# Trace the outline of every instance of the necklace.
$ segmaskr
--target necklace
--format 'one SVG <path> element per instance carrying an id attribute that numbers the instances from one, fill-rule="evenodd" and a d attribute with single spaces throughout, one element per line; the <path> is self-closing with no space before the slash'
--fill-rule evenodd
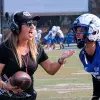
<path id="1" fill-rule="evenodd" d="M 23 47 L 19 46 L 18 48 L 18 52 L 19 51 L 21 55 L 26 55 L 29 51 L 29 47 L 27 46 L 28 47 Z"/>
<path id="2" fill-rule="evenodd" d="M 26 71 L 28 74 L 28 70 L 27 66 L 28 68 L 29 57 L 29 53 L 27 53 L 24 57 L 22 54 L 22 59 L 25 66 Z"/>

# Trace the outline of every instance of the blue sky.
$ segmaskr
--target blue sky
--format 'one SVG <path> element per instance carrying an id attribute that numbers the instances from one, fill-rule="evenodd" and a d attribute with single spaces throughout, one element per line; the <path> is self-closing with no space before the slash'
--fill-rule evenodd
<path id="1" fill-rule="evenodd" d="M 23 11 L 27 10 L 26 11 L 39 13 L 40 11 L 41 13 L 48 12 L 87 12 L 88 10 L 88 0 L 4 0 L 4 11 L 7 12 L 5 11 L 11 12 L 20 11 L 25 10 Z"/>

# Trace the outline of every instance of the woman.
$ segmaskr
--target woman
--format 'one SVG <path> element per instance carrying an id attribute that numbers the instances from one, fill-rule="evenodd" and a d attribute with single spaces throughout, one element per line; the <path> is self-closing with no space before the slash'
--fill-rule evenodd
<path id="1" fill-rule="evenodd" d="M 33 77 L 33 75 L 36 70 L 38 66 L 39 63 L 42 67 L 48 74 L 53 75 L 59 70 L 61 66 L 64 62 L 66 58 L 71 56 L 75 53 L 73 52 L 75 51 L 71 50 L 64 52 L 58 60 L 57 62 L 51 62 L 48 57 L 47 55 L 41 46 L 35 44 L 35 36 L 34 32 L 36 28 L 35 26 L 35 22 L 40 19 L 39 18 L 38 16 L 36 17 L 32 17 L 28 12 L 24 11 L 20 12 L 17 12 L 12 15 L 10 19 L 9 23 L 12 33 L 7 36 L 0 46 L 0 71 L 1 75 L 0 84 L 0 100 L 15 100 L 13 99 L 20 100 L 36 100 L 36 93 L 34 89 L 33 84 L 26 90 L 24 91 L 19 88 L 16 85 L 15 87 L 11 86 L 10 81 L 9 83 L 10 78 L 15 72 L 20 71 L 24 71 L 30 75 L 32 79 L 32 83 L 34 82 Z M 20 95 L 19 93 L 20 91 Z"/>
<path id="2" fill-rule="evenodd" d="M 100 19 L 96 16 L 92 14 L 84 14 L 82 15 L 81 15 L 77 18 L 76 19 L 73 24 L 73 28 L 72 28 L 75 34 L 77 44 L 78 48 L 82 48 L 82 49 L 79 56 L 81 61 L 83 65 L 85 70 L 91 74 L 93 83 L 93 95 L 92 100 L 99 100 L 100 96 Z"/>

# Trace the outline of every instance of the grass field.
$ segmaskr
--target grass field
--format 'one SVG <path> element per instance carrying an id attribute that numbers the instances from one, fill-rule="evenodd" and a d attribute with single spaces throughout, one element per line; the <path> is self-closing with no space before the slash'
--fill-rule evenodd
<path id="1" fill-rule="evenodd" d="M 79 52 L 79 50 L 78 49 L 74 49 L 76 50 L 76 53 L 71 57 L 67 59 L 67 63 L 63 66 L 62 67 L 54 76 L 48 75 L 41 67 L 40 65 L 36 72 L 34 76 L 35 83 L 34 85 L 36 86 L 34 86 L 38 94 L 37 100 L 90 100 L 90 99 L 92 95 L 92 85 L 91 78 L 90 74 L 89 74 L 83 70 L 83 68 L 78 56 Z M 60 55 L 62 51 L 66 50 L 64 49 L 65 50 L 60 50 L 48 51 L 47 53 L 52 61 L 56 61 Z"/>

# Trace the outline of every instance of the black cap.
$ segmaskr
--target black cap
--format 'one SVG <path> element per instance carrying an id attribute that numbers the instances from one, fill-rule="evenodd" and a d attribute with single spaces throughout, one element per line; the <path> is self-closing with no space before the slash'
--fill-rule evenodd
<path id="1" fill-rule="evenodd" d="M 40 20 L 40 17 L 39 16 L 35 16 L 35 17 L 30 14 L 30 13 L 26 11 L 23 11 L 15 13 L 14 17 L 14 21 L 17 23 L 21 23 L 19 24 L 24 23 L 25 23 L 29 21 L 36 21 Z"/>

